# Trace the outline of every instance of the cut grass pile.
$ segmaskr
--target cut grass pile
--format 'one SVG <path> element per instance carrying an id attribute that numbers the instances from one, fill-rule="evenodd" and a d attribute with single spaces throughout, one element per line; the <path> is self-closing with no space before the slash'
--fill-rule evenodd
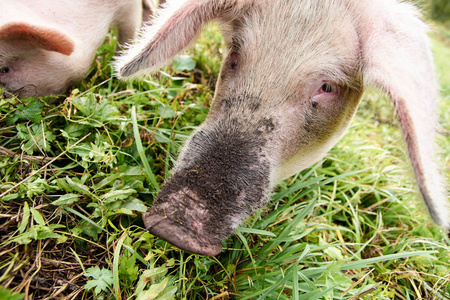
<path id="1" fill-rule="evenodd" d="M 66 98 L 0 99 L 0 299 L 211 299 L 450 299 L 450 240 L 448 234 L 431 222 L 419 197 L 409 168 L 400 130 L 393 113 L 393 105 L 384 97 L 373 91 L 366 94 L 348 133 L 321 163 L 281 183 L 276 189 L 268 206 L 254 215 L 223 243 L 224 250 L 218 257 L 204 257 L 183 252 L 145 231 L 140 217 L 151 205 L 156 193 L 167 177 L 183 142 L 206 117 L 220 63 L 222 41 L 216 27 L 209 27 L 187 55 L 181 56 L 164 72 L 148 79 L 126 83 L 110 77 L 112 71 L 109 63 L 114 53 L 115 41 L 111 36 L 100 50 L 90 75 Z M 443 27 L 434 33 L 434 46 L 442 87 L 440 143 L 444 152 L 442 164 L 448 176 L 450 168 L 450 62 L 449 31 Z"/>

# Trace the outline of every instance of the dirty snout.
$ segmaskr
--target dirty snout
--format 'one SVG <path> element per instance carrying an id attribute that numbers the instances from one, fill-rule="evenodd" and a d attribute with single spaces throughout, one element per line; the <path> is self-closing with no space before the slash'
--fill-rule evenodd
<path id="1" fill-rule="evenodd" d="M 249 129 L 239 121 L 230 117 L 226 117 L 212 123 L 207 121 L 192 137 L 183 149 L 176 167 L 168 181 L 162 188 L 150 210 L 142 216 L 146 227 L 153 234 L 180 248 L 193 253 L 212 256 L 219 254 L 222 248 L 222 240 L 231 234 L 241 222 L 255 210 L 261 207 L 266 203 L 269 189 L 270 164 L 262 150 L 266 142 L 265 136 L 270 127 L 260 124 Z"/>

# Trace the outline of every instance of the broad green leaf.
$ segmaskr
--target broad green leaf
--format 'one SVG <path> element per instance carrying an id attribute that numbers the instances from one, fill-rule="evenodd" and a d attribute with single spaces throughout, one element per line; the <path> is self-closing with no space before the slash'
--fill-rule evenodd
<path id="1" fill-rule="evenodd" d="M 42 114 L 41 114 L 43 103 L 37 99 L 33 99 L 25 105 L 21 104 L 17 105 L 17 108 L 7 120 L 7 125 L 12 125 L 18 121 L 25 121 L 29 120 L 36 124 L 40 123 L 42 119 Z"/>
<path id="2" fill-rule="evenodd" d="M 330 258 L 334 260 L 338 260 L 340 261 L 344 260 L 344 258 L 340 249 L 336 247 L 328 247 L 328 248 L 324 250 L 324 254 L 325 253 L 330 256 Z"/>
<path id="3" fill-rule="evenodd" d="M 323 299 L 322 297 L 339 285 L 339 283 L 338 283 L 322 291 L 320 290 L 312 292 L 306 293 L 298 297 L 298 300 L 310 300 Z"/>
<path id="4" fill-rule="evenodd" d="M 15 294 L 10 290 L 5 289 L 0 286 L 0 299 L 9 300 L 21 300 L 25 298 L 25 294 Z"/>
<path id="5" fill-rule="evenodd" d="M 97 107 L 97 103 L 93 95 L 88 95 L 90 96 L 75 97 L 72 101 L 71 103 L 85 116 L 89 116 L 93 114 Z"/>
<path id="6" fill-rule="evenodd" d="M 30 208 L 30 210 L 32 214 L 34 221 L 38 224 L 42 226 L 45 226 L 45 222 L 43 218 L 39 212 L 35 209 L 34 208 Z"/>
<path id="7" fill-rule="evenodd" d="M 139 266 L 136 265 L 136 258 L 134 255 L 129 257 L 123 256 L 121 256 L 119 262 L 119 277 L 122 279 L 128 280 L 129 282 L 133 282 L 138 279 L 139 271 Z"/>
<path id="8" fill-rule="evenodd" d="M 122 207 L 121 209 L 127 209 L 131 211 L 135 211 L 144 213 L 145 212 L 149 209 L 148 208 L 141 200 L 135 198 L 123 206 Z"/>
<path id="9" fill-rule="evenodd" d="M 85 135 L 89 132 L 90 128 L 89 126 L 83 124 L 75 123 L 70 123 L 63 129 L 65 130 L 60 130 L 64 136 L 65 135 L 68 138 L 74 138 L 81 137 Z"/>
<path id="10" fill-rule="evenodd" d="M 54 205 L 60 206 L 58 205 L 65 205 L 74 203 L 78 201 L 81 196 L 77 194 L 74 194 L 71 193 L 64 195 L 61 196 L 56 200 L 51 203 Z"/>
<path id="11" fill-rule="evenodd" d="M 98 240 L 98 234 L 102 232 L 103 229 L 97 224 L 90 220 L 90 222 L 84 219 L 80 221 L 77 227 L 73 228 L 74 234 L 83 232 L 85 234 L 91 237 L 96 241 Z M 67 210 L 68 206 L 64 208 Z"/>
<path id="12" fill-rule="evenodd" d="M 20 123 L 16 125 L 17 133 L 17 138 L 18 138 L 25 142 L 21 146 L 22 151 L 26 152 L 27 154 L 32 155 L 34 151 L 38 151 L 38 145 L 40 150 L 44 151 L 48 151 L 52 143 L 56 138 L 56 137 L 48 127 L 46 123 L 36 124 L 29 126 L 25 124 Z"/>
<path id="13" fill-rule="evenodd" d="M 46 179 L 41 178 L 37 178 L 33 180 L 32 179 L 27 182 L 26 185 L 26 191 L 27 197 L 32 198 L 34 197 L 32 196 L 37 196 L 53 192 L 59 189 L 59 187 L 57 186 L 53 186 L 48 183 Z"/>
<path id="14" fill-rule="evenodd" d="M 110 202 L 118 200 L 123 200 L 127 198 L 131 195 L 137 192 L 133 189 L 127 189 L 125 190 L 117 190 L 109 192 L 103 195 L 101 198 L 107 202 Z"/>
<path id="15" fill-rule="evenodd" d="M 92 277 L 92 279 L 89 279 L 86 284 L 85 287 L 86 290 L 94 289 L 94 293 L 97 295 L 103 291 L 107 292 L 113 283 L 113 275 L 111 270 L 103 268 L 101 270 L 98 265 L 94 267 L 88 268 L 84 275 L 84 276 L 88 277 Z"/>
<path id="16" fill-rule="evenodd" d="M 22 233 L 24 232 L 28 224 L 30 215 L 30 211 L 29 207 L 28 202 L 24 202 L 23 211 L 23 215 L 22 220 L 19 226 L 19 232 Z"/>
<path id="17" fill-rule="evenodd" d="M 157 299 L 158 295 L 165 289 L 169 281 L 169 277 L 165 277 L 162 281 L 158 283 L 152 284 L 148 290 L 144 291 L 138 295 L 137 300 L 152 300 Z"/>
<path id="18" fill-rule="evenodd" d="M 180 55 L 174 59 L 173 64 L 174 69 L 179 72 L 186 71 L 191 71 L 195 68 L 196 64 L 196 62 L 192 59 L 193 57 L 193 55 Z"/>
<path id="19" fill-rule="evenodd" d="M 36 240 L 48 239 L 53 238 L 58 239 L 58 242 L 63 242 L 68 239 L 66 237 L 59 234 L 53 232 L 53 230 L 57 227 L 62 227 L 62 225 L 60 226 L 56 226 L 53 224 L 49 225 L 51 226 L 36 225 L 32 226 L 29 231 L 31 233 L 31 237 Z"/>
<path id="20" fill-rule="evenodd" d="M 168 286 L 159 294 L 156 300 L 170 300 L 175 299 L 174 296 L 177 291 L 177 287 L 175 286 Z"/>
<path id="21" fill-rule="evenodd" d="M 106 99 L 101 99 L 99 104 L 94 94 L 90 94 L 80 97 L 76 97 L 72 100 L 72 104 L 77 108 L 79 112 L 84 118 L 78 121 L 78 124 L 90 125 L 91 126 L 101 128 L 104 126 L 104 123 L 109 123 L 115 120 L 118 120 L 119 113 L 117 108 L 109 103 Z"/>
<path id="22" fill-rule="evenodd" d="M 20 198 L 20 194 L 16 193 L 11 193 L 7 195 L 5 195 L 5 196 L 1 198 L 1 200 L 6 201 L 14 200 Z"/>
<path id="23" fill-rule="evenodd" d="M 176 113 L 170 106 L 161 104 L 161 105 L 158 106 L 158 110 L 161 118 L 166 119 L 173 118 L 176 114 Z"/>
<path id="24" fill-rule="evenodd" d="M 74 182 L 70 177 L 66 176 L 66 180 L 67 182 L 73 190 L 77 191 L 83 194 L 90 194 L 89 189 L 87 186 L 79 183 Z"/>
<path id="25" fill-rule="evenodd" d="M 152 268 L 154 269 L 144 271 L 140 278 L 142 278 L 144 282 L 148 282 L 151 283 L 155 282 L 160 278 L 164 276 L 168 271 L 166 267 L 164 266 L 160 266 L 162 267 Z"/>
<path id="26" fill-rule="evenodd" d="M 32 240 L 31 237 L 32 236 L 31 232 L 28 231 L 12 239 L 12 242 L 20 244 L 25 245 L 29 244 Z"/>

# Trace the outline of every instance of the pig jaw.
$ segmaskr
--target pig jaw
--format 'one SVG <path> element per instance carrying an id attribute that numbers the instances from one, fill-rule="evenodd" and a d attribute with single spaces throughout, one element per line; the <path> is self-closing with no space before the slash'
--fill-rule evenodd
<path id="1" fill-rule="evenodd" d="M 262 150 L 265 141 L 256 129 L 253 133 L 239 131 L 239 124 L 231 124 L 222 120 L 214 125 L 208 125 L 208 130 L 202 129 L 196 132 L 184 148 L 178 163 L 173 173 L 158 195 L 151 209 L 143 215 L 144 224 L 151 233 L 180 248 L 193 253 L 212 256 L 220 253 L 222 240 L 231 235 L 238 225 L 255 210 L 262 207 L 267 201 L 270 185 L 270 164 Z"/>

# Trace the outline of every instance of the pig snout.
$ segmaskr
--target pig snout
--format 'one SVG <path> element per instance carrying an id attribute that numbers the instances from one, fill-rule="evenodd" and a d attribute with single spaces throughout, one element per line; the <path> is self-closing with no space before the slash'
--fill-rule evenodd
<path id="1" fill-rule="evenodd" d="M 243 220 L 255 210 L 261 207 L 266 203 L 270 182 L 270 164 L 264 153 L 265 137 L 264 126 L 250 130 L 241 131 L 243 127 L 237 120 L 230 119 L 220 121 L 213 125 L 207 124 L 194 134 L 183 150 L 178 163 L 173 173 L 167 182 L 162 188 L 151 209 L 143 217 L 146 228 L 153 234 L 180 248 L 193 253 L 212 256 L 220 253 L 222 240 L 229 236 Z"/>
<path id="2" fill-rule="evenodd" d="M 25 85 L 17 89 L 9 89 L 7 86 L 3 85 L 0 81 L 0 96 L 6 98 L 19 97 L 17 98 L 31 97 L 35 97 L 37 94 L 37 88 L 34 84 Z"/>

